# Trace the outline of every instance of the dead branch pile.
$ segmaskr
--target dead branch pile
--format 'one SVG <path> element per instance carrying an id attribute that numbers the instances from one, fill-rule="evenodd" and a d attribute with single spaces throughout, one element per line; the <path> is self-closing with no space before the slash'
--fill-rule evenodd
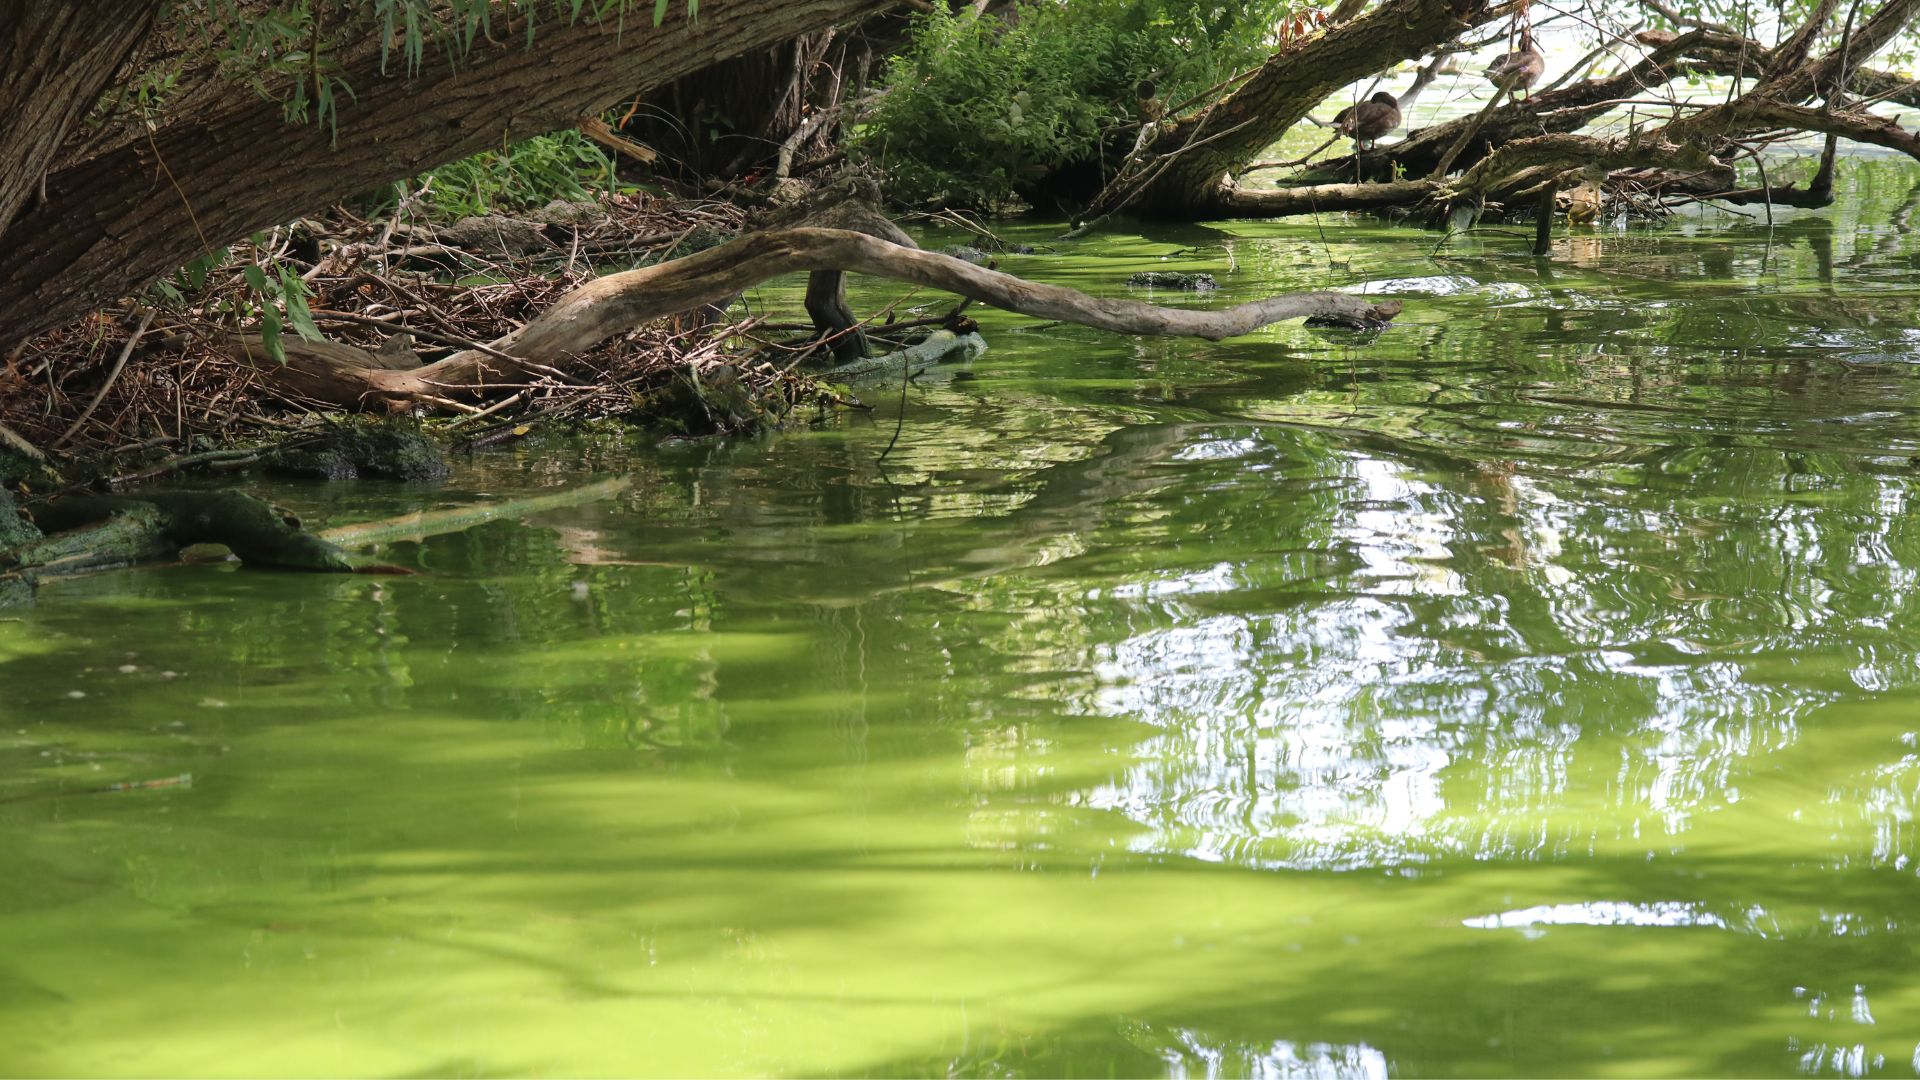
<path id="1" fill-rule="evenodd" d="M 250 363 L 230 351 L 235 334 L 258 334 L 262 309 L 288 290 L 272 280 L 265 294 L 248 281 L 248 267 L 277 267 L 303 282 L 313 325 L 330 344 L 366 350 L 395 369 L 416 367 L 496 339 L 517 329 L 597 273 L 670 259 L 724 241 L 741 227 L 742 213 L 726 203 L 678 204 L 634 194 L 594 203 L 556 204 L 537 214 L 466 219 L 450 228 L 411 222 L 406 204 L 391 217 L 368 221 L 340 208 L 232 247 L 193 289 L 184 277 L 27 343 L 0 360 L 0 423 L 31 445 L 71 455 L 144 448 L 203 449 L 303 429 L 340 404 L 306 395 L 276 375 L 272 360 Z M 570 358 L 566 370 L 528 371 L 506 397 L 484 405 L 447 400 L 441 412 L 506 417 L 531 411 L 571 416 L 631 413 L 679 373 L 711 364 L 752 343 L 757 327 L 689 318 L 639 326 Z M 756 392 L 796 402 L 810 390 L 802 379 L 763 365 L 744 369 Z M 303 348 L 293 325 L 280 331 L 284 348 Z"/>
<path id="2" fill-rule="evenodd" d="M 459 414 L 453 423 L 523 414 L 668 413 L 690 434 L 733 431 L 778 421 L 803 400 L 840 400 L 793 371 L 803 357 L 823 347 L 845 354 L 846 339 L 887 338 L 854 321 L 839 284 L 847 271 L 889 278 L 1019 313 L 1133 334 L 1230 338 L 1285 319 L 1306 317 L 1349 326 L 1376 326 L 1397 314 L 1400 305 L 1326 291 L 1274 296 L 1216 310 L 1191 310 L 1087 294 L 998 272 L 946 254 L 925 251 L 862 200 L 726 239 L 742 220 L 738 211 L 707 206 L 669 208 L 632 196 L 607 204 L 554 204 L 535 217 L 488 216 L 431 228 L 407 224 L 404 209 L 382 223 L 338 212 L 330 222 L 297 221 L 182 271 L 134 303 L 44 339 L 0 368 L 0 415 L 14 417 L 15 439 L 50 450 L 170 445 L 184 450 L 209 433 L 225 443 L 259 428 L 300 427 L 333 410 Z M 800 346 L 760 340 L 764 320 L 723 321 L 746 289 L 797 271 L 809 273 L 810 343 Z M 944 319 L 909 321 L 960 330 L 957 308 Z"/>

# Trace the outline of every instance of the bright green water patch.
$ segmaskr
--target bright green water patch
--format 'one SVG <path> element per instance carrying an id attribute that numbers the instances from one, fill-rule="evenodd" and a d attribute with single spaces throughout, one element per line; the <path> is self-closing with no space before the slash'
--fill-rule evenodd
<path id="1" fill-rule="evenodd" d="M 1824 215 L 1687 219 L 1662 232 L 1579 233 L 1541 263 L 1500 233 L 1453 240 L 1350 221 L 1140 229 L 1006 262 L 1012 270 L 1119 296 L 1127 273 L 1156 266 L 1218 275 L 1223 301 L 1384 278 L 1408 313 L 1375 341 L 1290 327 L 1224 344 L 1119 339 L 987 314 L 990 354 L 909 391 L 900 445 L 883 461 L 898 391 L 869 388 L 877 414 L 760 443 L 483 456 L 443 488 L 273 489 L 312 519 L 357 517 L 629 471 L 638 483 L 625 498 L 386 549 L 419 577 L 337 578 L 190 566 L 57 583 L 0 631 L 0 1069 L 17 1074 L 1136 1074 L 1387 1075 L 1912 1074 L 1920 1035 L 1915 806 L 1920 799 L 1920 531 L 1912 512 L 1920 426 L 1910 174 L 1870 169 L 1859 197 Z M 192 787 L 84 795 L 84 789 L 187 773 Z M 870 283 L 862 303 L 907 291 Z"/>

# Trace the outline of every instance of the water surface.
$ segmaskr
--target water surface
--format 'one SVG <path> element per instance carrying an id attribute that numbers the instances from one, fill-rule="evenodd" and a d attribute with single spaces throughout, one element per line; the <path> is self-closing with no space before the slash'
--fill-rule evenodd
<path id="1" fill-rule="evenodd" d="M 1900 1075 L 1920 1069 L 1920 881 L 1913 810 L 1920 797 L 1920 527 L 1913 522 L 1920 377 L 1910 172 L 1875 164 L 1842 207 L 1777 220 L 1691 213 L 1665 229 L 1575 233 L 1539 262 L 1516 232 L 1453 239 L 1356 220 L 1129 227 L 1006 268 L 1114 295 L 1142 267 L 1215 272 L 1224 288 L 1201 305 L 1376 279 L 1408 312 L 1376 339 L 1288 326 L 1228 343 L 1133 340 L 984 313 L 991 353 L 909 389 L 864 389 L 876 412 L 761 442 L 666 446 L 602 441 L 482 456 L 444 486 L 267 487 L 314 518 L 353 519 L 628 472 L 630 497 L 385 549 L 419 577 L 343 578 L 176 566 L 57 583 L 0 628 L 0 1071 L 33 1074 Z M 192 787 L 87 795 L 87 788 L 191 773 Z M 883 304 L 908 290 L 872 282 L 856 303 Z"/>

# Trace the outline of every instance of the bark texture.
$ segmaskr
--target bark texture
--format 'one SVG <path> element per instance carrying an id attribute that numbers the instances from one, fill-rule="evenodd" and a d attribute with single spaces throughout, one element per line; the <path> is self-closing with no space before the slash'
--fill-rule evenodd
<path id="1" fill-rule="evenodd" d="M 159 0 L 0 0 L 0 234 L 35 193 L 69 131 L 106 88 L 111 78 L 151 29 Z"/>
<path id="2" fill-rule="evenodd" d="M 339 104 L 337 128 L 286 123 L 280 106 L 242 86 L 145 138 L 62 168 L 48 179 L 49 203 L 17 217 L 0 242 L 0 345 L 63 324 L 170 271 L 199 253 L 337 200 L 488 148 L 570 126 L 577 117 L 731 57 L 867 14 L 886 6 L 885 0 L 707 0 L 691 22 L 677 3 L 658 29 L 642 18 L 570 25 L 548 21 L 528 45 L 518 23 L 496 44 L 480 36 L 457 70 L 433 55 L 410 77 L 396 67 L 382 74 L 376 33 L 360 52 L 340 58 L 355 95 Z M 49 0 L 3 0 L 32 8 L 82 6 Z M 0 86 L 11 86 L 15 74 L 0 69 Z"/>

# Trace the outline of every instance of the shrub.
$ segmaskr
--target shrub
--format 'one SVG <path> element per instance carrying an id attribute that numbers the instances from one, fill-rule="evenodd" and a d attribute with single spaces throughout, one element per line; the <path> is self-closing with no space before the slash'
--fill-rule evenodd
<path id="1" fill-rule="evenodd" d="M 596 143 L 571 128 L 439 166 L 420 179 L 431 181 L 430 196 L 434 216 L 450 220 L 492 212 L 542 206 L 556 199 L 577 200 L 592 198 L 591 185 L 605 189 L 614 182 L 614 163 Z"/>
<path id="2" fill-rule="evenodd" d="M 1296 0 L 1260 0 L 1242 5 L 1194 0 L 1041 0 L 1024 4 L 1004 19 L 946 12 L 944 4 L 917 20 L 911 45 L 890 64 L 880 100 L 854 134 L 854 150 L 885 167 L 894 197 L 913 203 L 935 202 L 981 209 L 1002 209 L 1016 197 L 1041 202 L 1052 180 L 1066 171 L 1093 166 L 1113 151 L 1135 112 L 1135 88 L 1142 79 L 1153 79 L 1163 100 L 1174 103 L 1262 60 Z"/>

